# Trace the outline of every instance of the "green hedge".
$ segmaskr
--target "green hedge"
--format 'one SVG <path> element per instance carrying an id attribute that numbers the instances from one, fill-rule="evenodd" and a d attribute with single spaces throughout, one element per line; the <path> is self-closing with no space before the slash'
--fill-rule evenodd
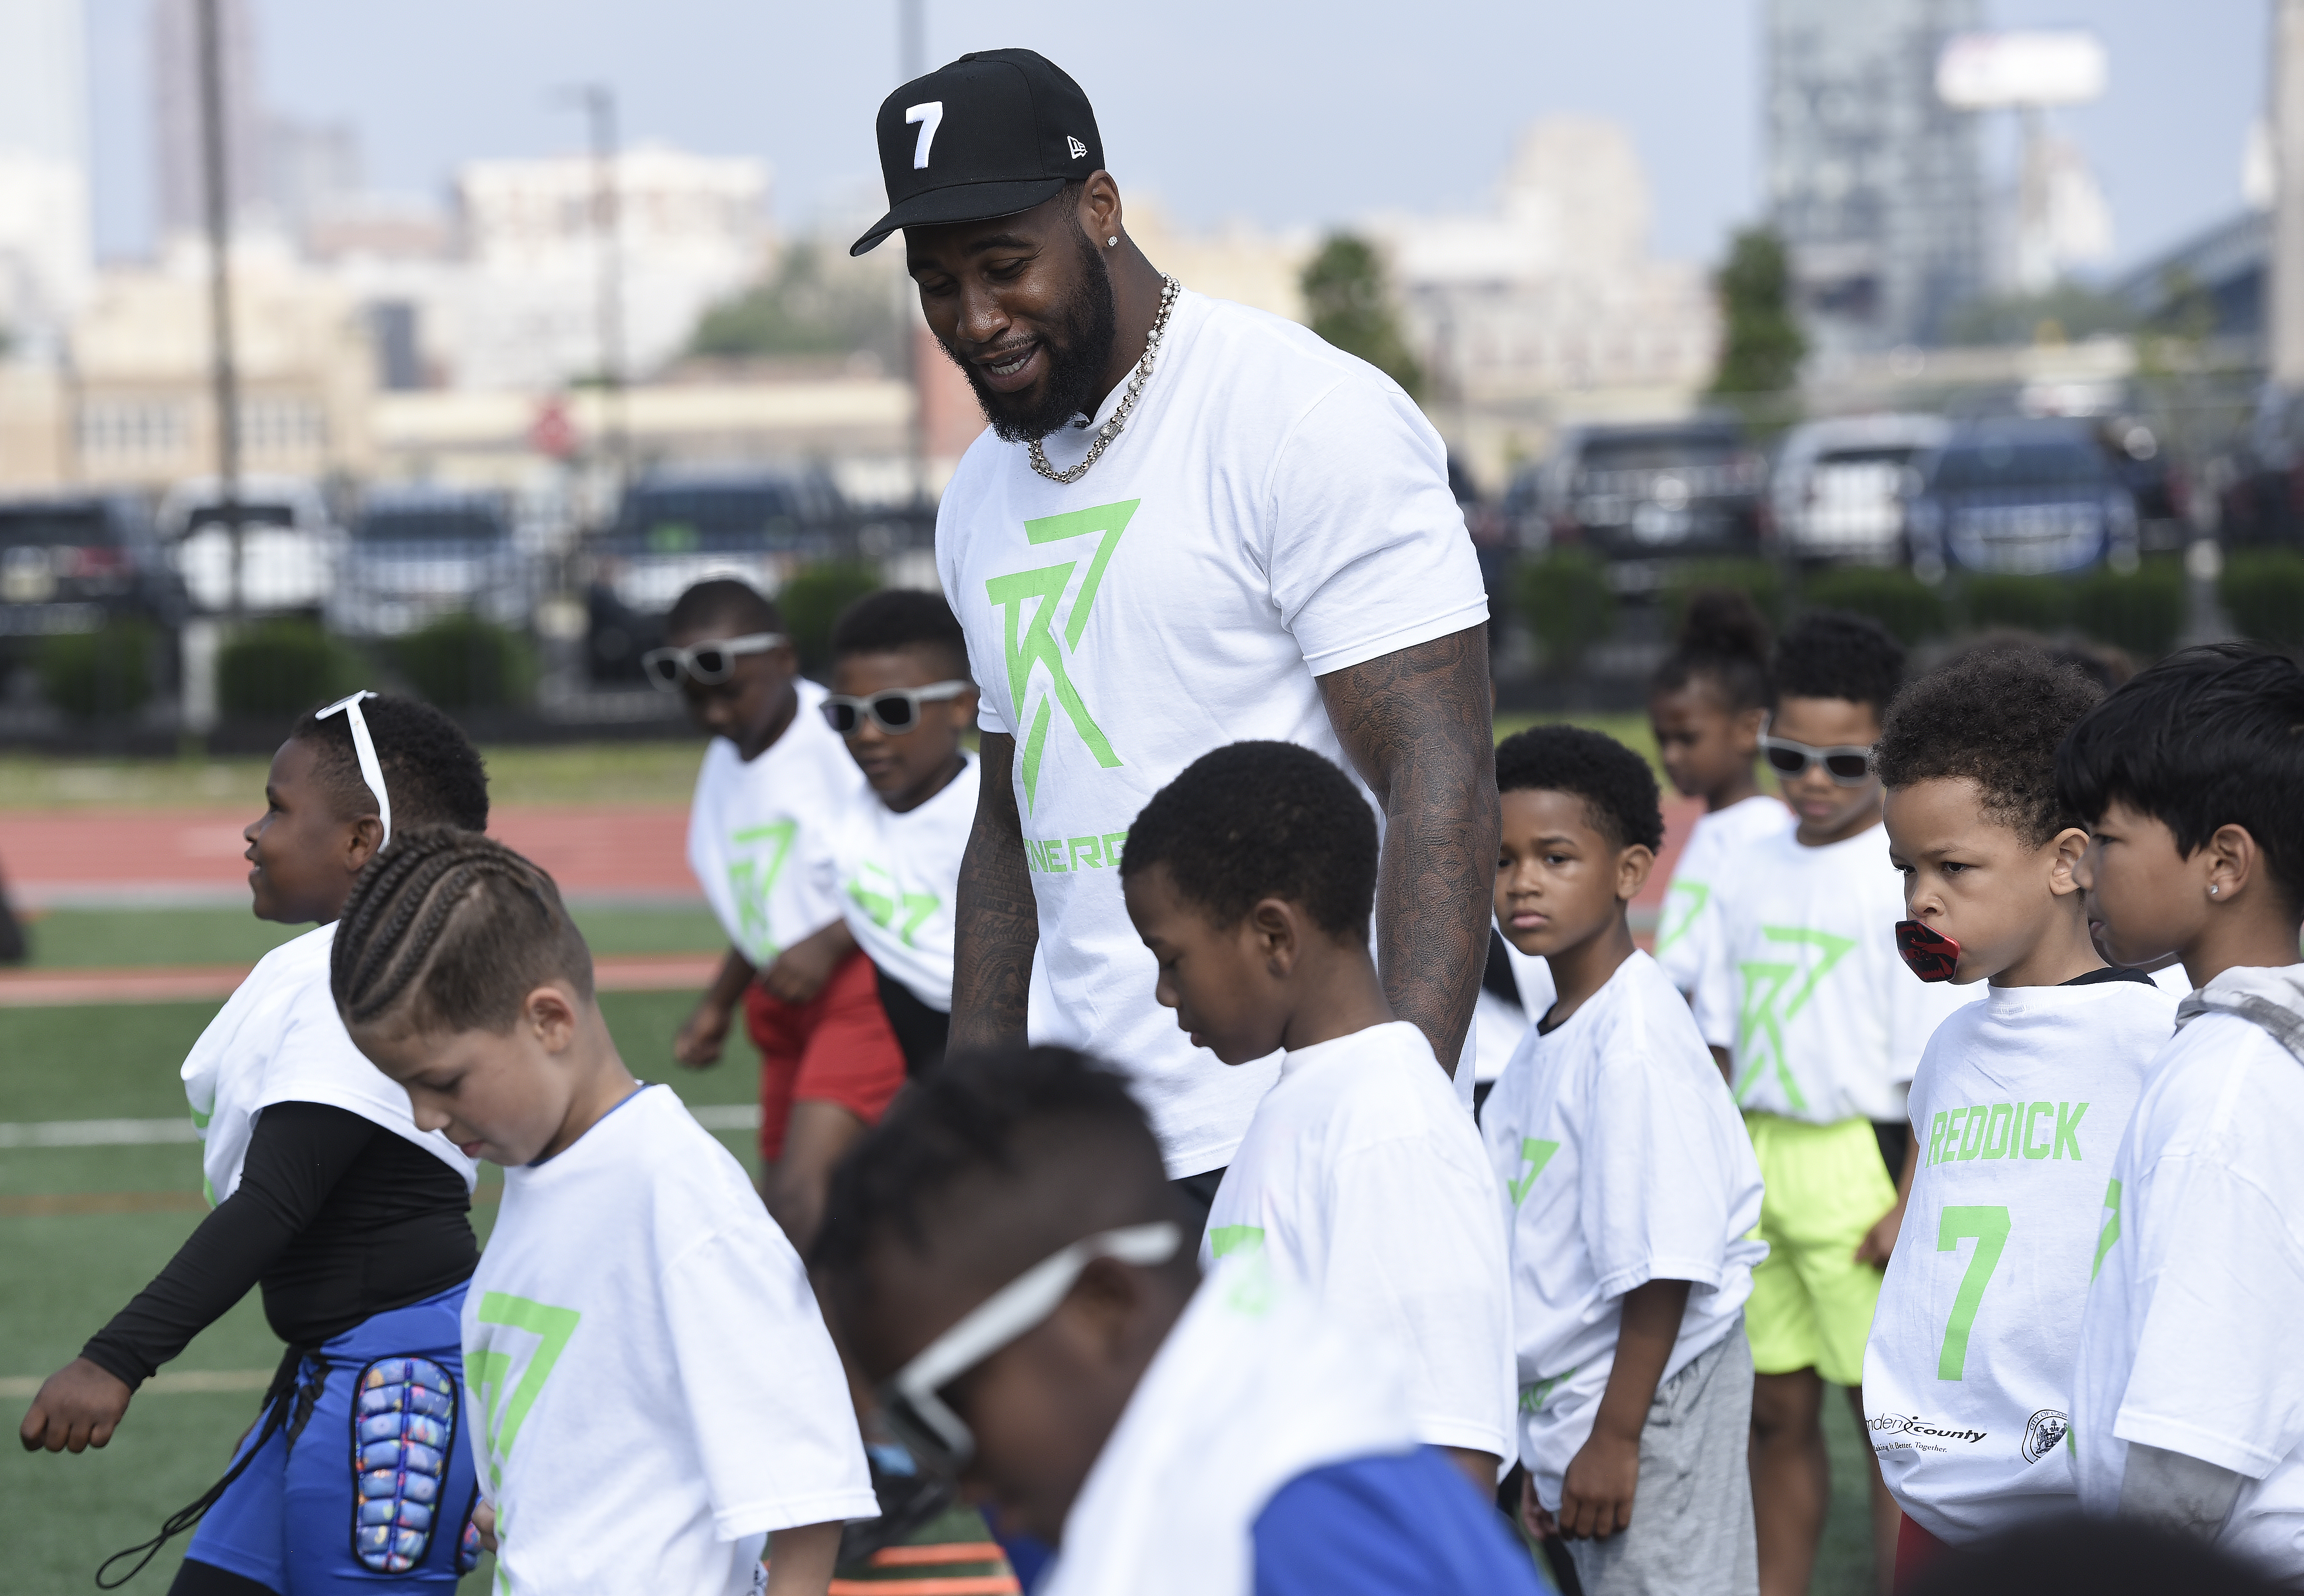
<path id="1" fill-rule="evenodd" d="M 538 670 L 532 646 L 527 636 L 463 612 L 445 617 L 396 641 L 389 651 L 393 664 L 419 696 L 438 707 L 450 711 L 518 707 L 529 702 Z"/>
<path id="2" fill-rule="evenodd" d="M 2304 552 L 2286 549 L 2250 549 L 2229 553 L 2218 583 L 2218 597 L 2232 623 L 2246 638 L 2290 647 L 2304 644 Z"/>
<path id="3" fill-rule="evenodd" d="M 2187 605 L 2187 581 L 2181 559 L 2147 561 L 2139 570 L 2124 576 L 2102 566 L 2071 580 L 2072 621 L 2086 637 L 2118 646 L 2146 662 L 2169 653 L 2184 628 Z"/>
<path id="4" fill-rule="evenodd" d="M 365 662 L 355 649 L 308 619 L 283 618 L 258 622 L 237 633 L 219 650 L 216 662 L 216 698 L 219 711 L 227 718 L 275 718 L 297 714 L 360 688 L 368 674 Z"/>
<path id="5" fill-rule="evenodd" d="M 152 660 L 157 637 L 152 626 L 140 621 L 116 620 L 90 633 L 49 635 L 40 640 L 36 657 L 37 674 L 44 698 L 72 719 L 89 723 L 132 716 L 150 701 L 154 688 Z"/>
<path id="6" fill-rule="evenodd" d="M 1873 619 L 1908 646 L 1945 634 L 1951 629 L 1948 610 L 1942 592 L 1903 569 L 1844 567 L 1818 571 L 1803 585 L 1801 598 L 1805 609 L 1847 611 Z"/>
<path id="7" fill-rule="evenodd" d="M 788 580 L 776 597 L 788 635 L 797 653 L 802 672 L 822 680 L 831 663 L 830 638 L 838 616 L 852 603 L 884 586 L 877 566 L 864 562 L 833 562 L 805 568 Z"/>
<path id="8" fill-rule="evenodd" d="M 1554 675 L 1571 675 L 1591 647 L 1609 636 L 1615 623 L 1616 598 L 1606 579 L 1605 562 L 1581 549 L 1557 549 L 1520 566 L 1517 586 L 1518 612 L 1536 634 L 1545 669 Z"/>
<path id="9" fill-rule="evenodd" d="M 1961 598 L 1967 622 L 1971 629 L 2012 628 L 2050 637 L 2072 625 L 2073 580 L 2066 576 L 1972 574 L 1962 579 Z"/>
<path id="10" fill-rule="evenodd" d="M 1717 587 L 1740 591 L 1749 596 L 1773 630 L 1781 630 L 1788 615 L 1787 595 L 1781 570 L 1775 562 L 1760 559 L 1696 560 L 1673 569 L 1664 591 L 1664 625 L 1667 637 L 1677 638 L 1691 595 L 1700 588 Z"/>

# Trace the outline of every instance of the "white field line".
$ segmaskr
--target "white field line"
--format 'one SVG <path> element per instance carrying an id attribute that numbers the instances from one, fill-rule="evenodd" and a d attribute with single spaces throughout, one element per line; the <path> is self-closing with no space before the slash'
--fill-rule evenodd
<path id="1" fill-rule="evenodd" d="M 268 1389 L 274 1374 L 272 1370 L 250 1371 L 192 1371 L 159 1372 L 138 1389 L 138 1395 L 262 1393 Z M 0 1400 L 29 1399 L 38 1395 L 43 1377 L 0 1377 Z"/>
<path id="2" fill-rule="evenodd" d="M 187 1118 L 170 1119 L 129 1119 L 9 1123 L 0 1122 L 0 1149 L 98 1147 L 197 1143 L 200 1135 Z M 691 1110 L 699 1126 L 714 1131 L 757 1131 L 760 1122 L 760 1108 L 752 1104 L 699 1105 Z"/>

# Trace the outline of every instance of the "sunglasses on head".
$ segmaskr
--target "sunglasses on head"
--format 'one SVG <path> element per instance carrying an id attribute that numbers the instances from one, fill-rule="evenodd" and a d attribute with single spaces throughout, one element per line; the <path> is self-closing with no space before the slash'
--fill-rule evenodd
<path id="1" fill-rule="evenodd" d="M 919 1465 L 946 1477 L 955 1477 L 973 1455 L 975 1438 L 967 1425 L 940 1397 L 941 1389 L 1041 1323 L 1055 1312 L 1088 1265 L 1106 1256 L 1143 1268 L 1173 1259 L 1183 1238 L 1181 1226 L 1161 1221 L 1103 1231 L 1080 1239 L 1033 1266 L 971 1310 L 907 1364 L 877 1392 L 882 1419 Z"/>
<path id="2" fill-rule="evenodd" d="M 1833 781 L 1843 787 L 1861 787 L 1870 777 L 1873 749 L 1868 746 L 1847 745 L 1820 747 L 1771 735 L 1764 729 L 1759 746 L 1769 765 L 1781 778 L 1795 778 L 1806 773 L 1812 766 L 1820 763 Z"/>
<path id="3" fill-rule="evenodd" d="M 784 633 L 763 632 L 730 638 L 706 640 L 688 648 L 667 646 L 648 651 L 641 658 L 643 671 L 658 689 L 671 691 L 680 688 L 683 675 L 701 685 L 713 686 L 726 682 L 733 674 L 738 656 L 771 651 L 788 642 Z"/>
<path id="4" fill-rule="evenodd" d="M 974 682 L 964 680 L 949 680 L 917 688 L 890 689 L 862 697 L 829 694 L 819 707 L 830 728 L 844 736 L 856 731 L 867 717 L 885 733 L 900 734 L 911 730 L 919 724 L 921 704 L 949 700 L 974 689 Z"/>

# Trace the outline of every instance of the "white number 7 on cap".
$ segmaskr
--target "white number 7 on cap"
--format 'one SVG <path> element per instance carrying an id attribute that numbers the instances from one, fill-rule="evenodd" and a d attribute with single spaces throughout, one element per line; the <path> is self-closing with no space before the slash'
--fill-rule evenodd
<path id="1" fill-rule="evenodd" d="M 920 123 L 920 130 L 915 153 L 914 166 L 917 171 L 928 168 L 932 142 L 942 120 L 944 109 L 942 101 L 926 103 L 908 108 L 904 119 L 906 123 Z"/>

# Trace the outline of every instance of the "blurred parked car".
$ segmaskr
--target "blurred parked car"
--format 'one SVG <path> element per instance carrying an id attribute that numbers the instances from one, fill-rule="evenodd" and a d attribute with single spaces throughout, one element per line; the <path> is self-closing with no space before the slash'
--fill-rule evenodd
<path id="1" fill-rule="evenodd" d="M 1943 446 L 1952 429 L 1944 418 L 1927 415 L 1886 414 L 1815 421 L 1794 427 L 1783 443 L 1771 478 L 1770 499 L 1776 532 L 1792 555 L 1801 560 L 1886 565 L 1906 562 L 1906 513 L 1916 460 Z"/>
<path id="2" fill-rule="evenodd" d="M 241 480 L 238 495 L 241 532 L 240 607 L 255 614 L 320 611 L 331 590 L 342 536 L 317 485 L 304 478 L 254 477 Z M 163 498 L 158 514 L 159 528 L 196 611 L 219 613 L 233 608 L 232 537 L 217 480 L 204 478 L 181 483 Z"/>
<path id="3" fill-rule="evenodd" d="M 1507 502 L 1523 547 L 1534 549 L 1551 544 L 1581 544 L 1612 562 L 1612 581 L 1623 591 L 1638 591 L 1660 586 L 1670 560 L 1685 556 L 1747 555 L 1758 551 L 1761 539 L 1760 508 L 1767 466 L 1732 421 L 1698 420 L 1668 424 L 1576 427 L 1564 433 L 1550 459 L 1520 475 Z"/>
<path id="4" fill-rule="evenodd" d="M 354 522 L 325 610 L 330 629 L 351 636 L 392 636 L 408 633 L 445 615 L 465 612 L 502 625 L 524 626 L 534 607 L 534 578 L 529 557 L 516 547 L 504 507 L 495 495 L 431 488 L 372 489 Z"/>
<path id="5" fill-rule="evenodd" d="M 665 616 L 681 593 L 699 580 L 733 576 L 772 595 L 803 555 L 826 544 L 843 519 L 842 498 L 827 473 L 809 467 L 660 470 L 648 474 L 626 489 L 614 523 L 589 543 L 585 560 L 588 667 L 595 680 L 638 680 L 640 656 L 662 642 Z"/>
<path id="6" fill-rule="evenodd" d="M 30 658 L 40 636 L 95 631 L 114 620 L 141 619 L 166 628 L 180 622 L 184 606 L 182 585 L 168 568 L 148 518 L 135 501 L 125 496 L 87 494 L 0 499 L 0 662 L 12 666 Z"/>
<path id="7" fill-rule="evenodd" d="M 2108 559 L 2117 565 L 2133 562 L 2137 554 L 2137 519 L 2133 499 L 2090 424 L 2076 420 L 2004 418 L 1961 425 L 1927 461 L 1910 519 L 1914 570 L 1931 580 L 1951 568 L 2023 575 L 2079 570 Z"/>

